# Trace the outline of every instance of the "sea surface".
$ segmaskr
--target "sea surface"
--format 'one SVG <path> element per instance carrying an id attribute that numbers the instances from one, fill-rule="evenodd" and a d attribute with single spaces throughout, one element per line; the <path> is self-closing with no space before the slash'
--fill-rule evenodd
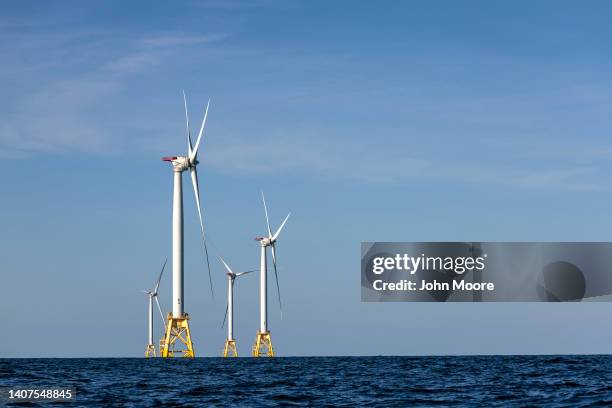
<path id="1" fill-rule="evenodd" d="M 386 406 L 393 407 L 426 406 L 490 407 L 501 406 L 542 406 L 551 407 L 612 406 L 612 356 L 477 356 L 455 357 L 307 357 L 264 359 L 243 358 L 225 359 L 219 358 L 173 359 L 0 359 L 0 386 L 29 387 L 75 387 L 77 392 L 76 401 L 60 405 L 72 407 L 162 407 L 219 406 Z M 51 403 L 38 404 L 21 403 L 13 406 L 59 406 Z"/>

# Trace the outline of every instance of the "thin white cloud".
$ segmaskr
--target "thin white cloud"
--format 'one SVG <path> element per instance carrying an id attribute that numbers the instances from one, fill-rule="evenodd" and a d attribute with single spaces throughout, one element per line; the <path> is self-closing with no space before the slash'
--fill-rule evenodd
<path id="1" fill-rule="evenodd" d="M 596 174 L 596 169 L 592 167 L 573 167 L 566 169 L 558 169 L 534 171 L 514 171 L 510 173 L 510 180 L 521 186 L 536 188 L 547 188 L 571 190 L 581 191 L 598 190 L 602 190 L 606 188 L 590 181 L 592 175 Z"/>
<path id="2" fill-rule="evenodd" d="M 79 79 L 75 80 L 58 82 L 30 96 L 13 116 L 7 120 L 0 121 L 0 148 L 25 152 L 39 152 L 54 153 L 72 151 L 95 153 L 107 152 L 112 149 L 112 143 L 105 130 L 98 125 L 98 121 L 94 118 L 90 108 L 99 99 L 116 91 L 119 86 L 117 82 L 106 80 Z"/>
<path id="3" fill-rule="evenodd" d="M 160 52 L 142 51 L 138 51 L 131 54 L 122 56 L 115 60 L 111 61 L 104 66 L 106 70 L 116 73 L 134 73 L 153 66 L 158 65 L 163 58 L 164 53 Z"/>
<path id="4" fill-rule="evenodd" d="M 484 164 L 473 161 L 449 161 L 415 157 L 395 151 L 386 150 L 353 141 L 344 143 L 338 138 L 328 137 L 324 140 L 337 140 L 332 143 L 314 139 L 291 137 L 266 137 L 253 141 L 243 140 L 220 144 L 211 144 L 202 155 L 202 162 L 224 172 L 246 174 L 280 174 L 288 172 L 297 172 L 332 181 L 349 180 L 368 183 L 404 184 L 408 182 L 457 182 L 463 184 L 490 186 L 505 186 L 551 190 L 590 191 L 602 190 L 606 188 L 592 180 L 597 173 L 596 169 L 591 167 L 581 167 L 537 169 L 516 169 Z"/>
<path id="5" fill-rule="evenodd" d="M 232 12 L 266 8 L 283 9 L 294 7 L 296 3 L 289 0 L 200 0 L 193 3 L 199 6 L 207 9 L 233 11 Z"/>
<path id="6" fill-rule="evenodd" d="M 226 38 L 227 36 L 223 34 L 207 35 L 190 35 L 169 34 L 163 35 L 142 39 L 139 43 L 142 47 L 149 48 L 157 48 L 172 47 L 201 44 L 206 44 L 220 41 Z"/>
<path id="7" fill-rule="evenodd" d="M 123 142 L 121 136 L 113 133 L 95 112 L 126 86 L 131 75 L 144 72 L 154 66 L 162 64 L 165 58 L 173 55 L 181 45 L 206 43 L 219 40 L 223 36 L 164 36 L 150 37 L 137 41 L 138 46 L 134 48 L 129 46 L 104 52 L 86 43 L 73 43 L 79 36 L 75 31 L 56 33 L 50 36 L 30 35 L 16 38 L 18 44 L 20 39 L 31 48 L 38 50 L 36 64 L 30 64 L 27 68 L 33 72 L 45 72 L 51 65 L 58 71 L 65 70 L 69 73 L 46 79 L 46 84 L 32 92 L 19 94 L 20 99 L 13 102 L 11 109 L 0 113 L 0 151 L 3 157 L 17 157 L 24 154 L 44 153 L 81 152 L 97 154 L 106 154 L 120 149 Z M 21 66 L 13 64 L 6 76 L 18 76 L 24 72 Z M 72 73 L 75 60 L 83 64 L 81 71 L 77 76 Z M 22 54 L 17 49 L 16 60 L 21 61 Z M 72 56 L 67 61 L 62 58 L 65 53 Z M 87 56 L 95 60 L 89 61 Z"/>

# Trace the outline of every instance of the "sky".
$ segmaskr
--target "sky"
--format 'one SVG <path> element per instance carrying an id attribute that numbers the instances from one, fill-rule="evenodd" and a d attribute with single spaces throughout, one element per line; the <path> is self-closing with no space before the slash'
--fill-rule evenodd
<path id="1" fill-rule="evenodd" d="M 0 357 L 130 357 L 143 355 L 147 338 L 147 299 L 139 290 L 151 288 L 165 258 L 171 255 L 172 172 L 161 156 L 186 154 L 182 89 L 187 93 L 193 130 L 199 125 L 208 97 L 212 102 L 198 160 L 206 230 L 215 255 L 222 255 L 235 270 L 257 268 L 260 248 L 253 238 L 266 233 L 260 190 L 265 192 L 274 229 L 289 211 L 293 212 L 277 244 L 283 318 L 270 280 L 269 326 L 278 355 L 380 355 L 612 353 L 611 307 L 608 303 L 510 304 L 360 303 L 360 242 L 365 241 L 612 241 L 612 164 L 612 33 L 609 2 L 530 1 L 326 2 L 213 0 L 176 2 L 3 2 L 0 6 L 0 226 L 0 316 L 3 324 Z M 227 279 L 220 263 L 212 260 L 214 298 L 210 293 L 193 194 L 185 178 L 185 303 L 198 356 L 220 356 L 226 332 L 222 327 Z M 248 355 L 258 327 L 258 279 L 254 273 L 236 281 L 235 332 L 239 354 Z M 165 311 L 171 308 L 171 275 L 167 269 L 160 288 L 160 300 Z M 155 316 L 155 338 L 161 334 L 160 320 Z"/>

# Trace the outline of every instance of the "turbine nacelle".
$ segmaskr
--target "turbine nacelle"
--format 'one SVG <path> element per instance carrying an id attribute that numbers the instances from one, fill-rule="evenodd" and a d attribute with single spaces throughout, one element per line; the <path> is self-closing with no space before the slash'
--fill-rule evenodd
<path id="1" fill-rule="evenodd" d="M 141 292 L 153 298 L 158 296 L 158 295 L 157 291 L 151 290 L 142 290 Z"/>
<path id="2" fill-rule="evenodd" d="M 236 279 L 234 278 L 250 273 L 255 271 L 253 270 L 249 270 L 235 273 L 229 266 L 221 256 L 217 256 L 227 271 L 227 273 L 226 273 L 231 280 Z"/>
<path id="3" fill-rule="evenodd" d="M 254 239 L 260 242 L 262 246 L 266 247 L 271 245 L 275 242 L 269 237 L 258 237 Z"/>
<path id="4" fill-rule="evenodd" d="M 199 162 L 196 157 L 180 156 L 169 156 L 167 157 L 163 157 L 162 160 L 169 162 L 173 165 L 174 171 L 181 172 L 185 171 L 192 168 L 194 169 Z"/>

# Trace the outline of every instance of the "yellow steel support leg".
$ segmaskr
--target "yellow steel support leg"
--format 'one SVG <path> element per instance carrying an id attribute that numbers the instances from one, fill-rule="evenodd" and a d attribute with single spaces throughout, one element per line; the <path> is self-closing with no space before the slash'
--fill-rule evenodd
<path id="1" fill-rule="evenodd" d="M 238 357 L 235 340 L 226 340 L 223 353 L 223 357 Z"/>
<path id="2" fill-rule="evenodd" d="M 145 357 L 147 358 L 152 357 L 156 357 L 156 353 L 155 346 L 151 344 L 146 346 Z"/>
<path id="3" fill-rule="evenodd" d="M 252 350 L 252 357 L 274 357 L 274 353 L 270 335 L 270 331 L 264 333 L 260 332 L 257 332 L 256 342 L 255 343 Z"/>
<path id="4" fill-rule="evenodd" d="M 165 358 L 172 357 L 182 357 L 193 358 L 195 355 L 189 329 L 189 317 L 187 313 L 182 318 L 174 318 L 170 312 L 168 315 L 168 321 L 164 339 L 160 342 L 161 350 L 161 357 Z M 180 347 L 186 347 L 183 349 Z"/>

